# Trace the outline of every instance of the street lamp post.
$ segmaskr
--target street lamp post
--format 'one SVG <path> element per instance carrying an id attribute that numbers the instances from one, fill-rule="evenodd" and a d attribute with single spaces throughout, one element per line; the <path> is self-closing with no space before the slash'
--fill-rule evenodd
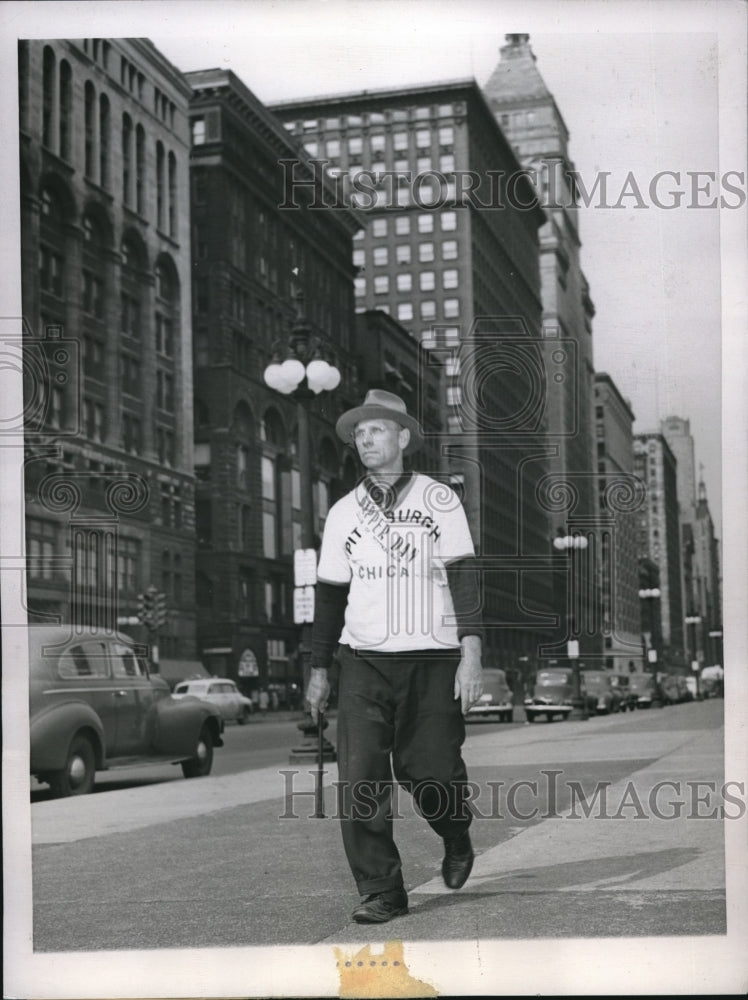
<path id="1" fill-rule="evenodd" d="M 698 658 L 697 627 L 702 621 L 701 617 L 697 615 L 688 615 L 685 619 L 685 624 L 689 627 L 688 636 L 688 653 L 690 660 L 690 669 L 695 672 L 696 686 L 696 696 L 698 697 L 700 693 L 699 676 L 699 662 Z"/>
<path id="2" fill-rule="evenodd" d="M 654 637 L 655 633 L 654 624 L 654 601 L 660 598 L 661 593 L 659 588 L 643 588 L 638 591 L 639 599 L 644 602 L 647 609 L 647 628 L 643 633 L 645 641 L 645 655 L 647 663 L 647 669 L 654 669 L 655 674 L 657 670 L 657 662 L 658 654 Z"/>
<path id="3" fill-rule="evenodd" d="M 586 700 L 582 695 L 579 659 L 579 643 L 576 637 L 569 638 L 567 629 L 567 658 L 572 662 L 572 711 L 569 717 L 579 719 L 588 719 Z M 574 550 L 585 550 L 588 545 L 588 538 L 583 535 L 565 535 L 559 534 L 553 540 L 553 548 L 560 552 L 565 552 L 573 556 Z M 566 587 L 566 624 L 574 624 L 573 603 L 574 594 L 573 589 L 574 574 L 572 561 L 572 578 L 571 587 Z M 568 580 L 568 572 L 566 578 Z"/>
<path id="4" fill-rule="evenodd" d="M 314 556 L 315 542 L 309 403 L 321 392 L 334 390 L 342 380 L 340 370 L 325 358 L 323 344 L 313 334 L 303 315 L 303 296 L 297 292 L 295 322 L 287 341 L 277 341 L 273 346 L 273 359 L 263 373 L 265 384 L 270 388 L 295 400 L 298 431 L 298 452 L 301 517 L 301 550 L 303 554 Z M 311 672 L 313 601 L 306 598 L 315 579 L 308 576 L 303 579 L 295 578 L 294 622 L 301 625 L 299 648 L 302 670 L 303 688 L 306 692 Z M 294 750 L 292 759 L 305 758 L 309 751 L 317 754 L 317 745 L 311 744 Z M 318 728 L 310 720 L 299 725 L 308 736 Z M 325 740 L 325 749 L 329 758 L 334 759 L 333 746 Z M 321 814 L 319 793 L 317 813 Z"/>

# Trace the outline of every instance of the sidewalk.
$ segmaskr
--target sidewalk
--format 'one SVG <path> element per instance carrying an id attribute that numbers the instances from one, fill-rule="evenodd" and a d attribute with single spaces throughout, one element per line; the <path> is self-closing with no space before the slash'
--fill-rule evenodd
<path id="1" fill-rule="evenodd" d="M 660 952 L 670 936 L 699 935 L 701 951 L 723 943 L 726 924 L 723 838 L 727 824 L 716 818 L 691 818 L 720 808 L 723 781 L 722 730 L 713 717 L 717 709 L 706 702 L 687 706 L 676 719 L 690 720 L 691 728 L 661 728 L 665 714 L 540 725 L 483 733 L 471 726 L 465 752 L 469 773 L 480 785 L 479 806 L 487 814 L 489 782 L 538 781 L 538 794 L 517 794 L 513 816 L 505 798 L 490 800 L 497 816 L 476 819 L 473 827 L 477 858 L 471 878 L 460 893 L 447 891 L 438 876 L 442 846 L 403 795 L 396 827 L 410 899 L 410 915 L 380 926 L 356 926 L 348 916 L 357 899 L 341 846 L 332 782 L 338 777 L 335 764 L 325 764 L 325 819 L 313 818 L 314 769 L 299 768 L 294 803 L 283 797 L 290 777 L 273 768 L 225 777 L 182 781 L 33 805 L 35 948 L 44 951 L 217 947 L 388 942 L 401 937 L 410 942 L 463 941 L 472 955 L 477 941 L 513 941 L 513 951 L 538 938 L 565 940 L 656 936 Z M 653 802 L 667 814 L 683 799 L 681 815 L 666 820 L 653 815 L 651 791 L 661 781 L 673 782 Z M 559 772 L 556 808 L 543 798 L 543 777 L 551 769 Z M 692 782 L 713 782 L 715 791 L 701 787 L 705 801 L 693 808 Z M 579 797 L 571 801 L 568 786 L 577 781 L 587 794 L 587 817 Z M 607 807 L 588 797 L 606 781 Z M 448 979 L 441 992 L 458 990 Z"/>

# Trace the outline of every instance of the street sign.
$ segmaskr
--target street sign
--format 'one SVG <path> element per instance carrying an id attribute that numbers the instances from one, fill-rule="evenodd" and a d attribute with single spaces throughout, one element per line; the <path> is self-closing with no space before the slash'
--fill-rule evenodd
<path id="1" fill-rule="evenodd" d="M 294 586 L 301 587 L 313 586 L 316 582 L 317 578 L 316 571 L 316 553 L 314 549 L 296 549 L 294 552 Z"/>
<path id="2" fill-rule="evenodd" d="M 127 616 L 123 617 L 117 617 L 117 625 L 137 625 L 141 624 L 141 619 L 136 616 Z"/>
<path id="3" fill-rule="evenodd" d="M 254 677 L 259 676 L 259 669 L 257 660 L 255 654 L 251 649 L 247 648 L 241 654 L 238 664 L 238 677 Z"/>
<path id="4" fill-rule="evenodd" d="M 575 659 L 579 657 L 579 644 L 578 640 L 567 640 L 567 657 L 570 659 Z"/>
<path id="5" fill-rule="evenodd" d="M 649 649 L 647 653 L 648 662 L 653 663 L 657 663 L 657 650 L 653 649 Z"/>
<path id="6" fill-rule="evenodd" d="M 314 619 L 314 586 L 294 587 L 294 624 L 312 623 Z"/>
<path id="7" fill-rule="evenodd" d="M 700 668 L 700 664 L 698 660 L 692 660 L 691 665 L 692 672 L 693 671 L 698 671 Z"/>

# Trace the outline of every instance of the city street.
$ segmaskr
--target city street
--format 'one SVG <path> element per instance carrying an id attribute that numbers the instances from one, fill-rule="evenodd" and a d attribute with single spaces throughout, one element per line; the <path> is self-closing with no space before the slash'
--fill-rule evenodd
<path id="1" fill-rule="evenodd" d="M 357 898 L 344 858 L 335 811 L 335 764 L 326 764 L 325 818 L 315 818 L 310 767 L 288 764 L 288 748 L 297 738 L 294 720 L 269 718 L 227 729 L 226 747 L 216 753 L 215 774 L 186 782 L 176 768 L 142 769 L 99 777 L 94 795 L 64 800 L 46 800 L 42 792 L 32 793 L 34 949 L 44 952 L 386 941 L 399 936 L 410 940 L 678 935 L 721 935 L 726 929 L 723 804 L 729 817 L 740 814 L 744 797 L 731 786 L 723 802 L 719 789 L 735 775 L 724 775 L 722 701 L 717 699 L 580 721 L 510 725 L 471 723 L 464 753 L 475 788 L 473 836 L 477 857 L 472 877 L 460 893 L 446 891 L 439 876 L 442 846 L 402 793 L 397 796 L 397 833 L 410 899 L 410 914 L 382 927 L 360 926 L 348 922 Z"/>

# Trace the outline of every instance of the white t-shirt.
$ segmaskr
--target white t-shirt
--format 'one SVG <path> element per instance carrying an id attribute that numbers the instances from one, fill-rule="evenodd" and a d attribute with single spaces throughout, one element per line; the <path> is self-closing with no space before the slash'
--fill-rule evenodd
<path id="1" fill-rule="evenodd" d="M 460 647 L 445 567 L 448 562 L 475 555 L 465 512 L 453 489 L 424 475 L 415 474 L 400 487 L 392 509 L 384 510 L 374 502 L 363 482 L 333 505 L 326 520 L 318 569 L 318 580 L 333 584 L 351 583 L 340 642 L 355 648 L 394 652 L 420 649 Z"/>

